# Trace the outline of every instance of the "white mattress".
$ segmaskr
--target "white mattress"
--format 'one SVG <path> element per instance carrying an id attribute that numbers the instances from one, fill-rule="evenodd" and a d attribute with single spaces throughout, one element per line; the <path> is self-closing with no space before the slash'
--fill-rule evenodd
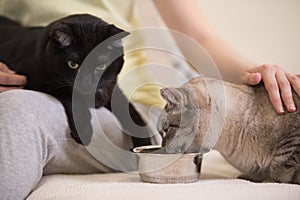
<path id="1" fill-rule="evenodd" d="M 126 200 L 169 199 L 173 200 L 180 199 L 216 199 L 245 200 L 249 199 L 262 200 L 300 200 L 300 185 L 269 183 L 254 183 L 234 178 L 240 173 L 233 168 L 220 156 L 218 152 L 213 151 L 206 156 L 203 163 L 202 173 L 198 182 L 189 184 L 154 184 L 141 182 L 137 173 L 91 174 L 93 175 L 52 175 L 43 177 L 38 186 L 26 200 L 73 199 L 71 200 L 84 199 L 90 200 L 97 199 L 108 199 L 117 200 L 122 199 Z"/>

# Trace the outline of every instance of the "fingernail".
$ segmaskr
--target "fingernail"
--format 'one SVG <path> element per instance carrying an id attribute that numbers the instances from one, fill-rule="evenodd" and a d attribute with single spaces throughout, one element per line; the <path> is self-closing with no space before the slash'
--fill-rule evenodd
<path id="1" fill-rule="evenodd" d="M 292 112 L 296 111 L 296 108 L 294 104 L 290 104 L 288 107 L 288 109 L 291 113 Z"/>
<path id="2" fill-rule="evenodd" d="M 9 69 L 8 72 L 13 74 L 17 73 L 14 71 Z"/>
<path id="3" fill-rule="evenodd" d="M 280 109 L 279 110 L 280 114 L 284 114 L 284 110 L 282 106 L 278 108 Z"/>

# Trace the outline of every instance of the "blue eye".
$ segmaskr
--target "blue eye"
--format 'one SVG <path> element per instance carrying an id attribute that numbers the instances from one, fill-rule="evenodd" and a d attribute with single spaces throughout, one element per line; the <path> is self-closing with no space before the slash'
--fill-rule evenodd
<path id="1" fill-rule="evenodd" d="M 74 61 L 70 60 L 68 61 L 68 65 L 71 69 L 75 69 L 79 68 L 79 64 Z"/>

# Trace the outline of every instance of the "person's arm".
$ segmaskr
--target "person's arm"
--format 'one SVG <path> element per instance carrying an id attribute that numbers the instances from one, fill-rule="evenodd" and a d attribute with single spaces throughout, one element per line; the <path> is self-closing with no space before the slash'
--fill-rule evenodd
<path id="1" fill-rule="evenodd" d="M 300 76 L 298 75 L 287 74 L 280 66 L 276 65 L 266 64 L 260 65 L 249 60 L 242 56 L 227 44 L 214 33 L 206 21 L 196 1 L 192 0 L 185 0 L 184 2 L 181 0 L 153 0 L 154 3 L 163 19 L 169 28 L 180 32 L 196 40 L 200 45 L 204 47 L 216 64 L 220 71 L 224 80 L 239 83 L 243 83 L 251 85 L 255 85 L 262 81 L 263 81 L 272 103 L 277 113 L 284 113 L 282 101 L 283 101 L 288 111 L 292 112 L 296 110 L 292 97 L 291 90 L 291 85 L 300 97 Z M 188 53 L 183 50 L 183 54 Z"/>
<path id="2" fill-rule="evenodd" d="M 13 89 L 19 89 L 23 88 L 26 82 L 26 77 L 24 76 L 18 75 L 16 74 L 5 65 L 4 63 L 0 62 L 0 92 L 1 92 Z"/>

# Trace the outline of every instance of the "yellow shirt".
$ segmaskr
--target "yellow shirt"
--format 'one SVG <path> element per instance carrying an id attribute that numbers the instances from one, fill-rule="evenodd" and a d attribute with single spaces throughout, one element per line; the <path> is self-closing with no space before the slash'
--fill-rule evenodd
<path id="1" fill-rule="evenodd" d="M 138 23 L 136 19 L 134 0 L 0 0 L 0 15 L 3 15 L 20 22 L 24 25 L 37 26 L 42 25 L 46 25 L 53 21 L 71 14 L 88 13 L 99 17 L 106 21 L 115 25 L 127 31 L 131 31 L 138 27 Z M 134 68 L 142 66 L 146 61 L 141 50 L 126 54 L 126 52 L 132 52 L 129 50 L 142 47 L 143 43 L 143 37 L 138 34 L 134 34 L 134 38 L 128 40 L 126 39 L 124 43 L 125 51 L 125 63 L 119 77 L 119 85 L 126 95 L 131 100 L 145 104 L 154 105 L 163 105 L 163 101 L 160 95 L 159 90 L 160 88 L 154 84 L 151 84 L 151 77 L 142 70 L 134 70 Z"/>

